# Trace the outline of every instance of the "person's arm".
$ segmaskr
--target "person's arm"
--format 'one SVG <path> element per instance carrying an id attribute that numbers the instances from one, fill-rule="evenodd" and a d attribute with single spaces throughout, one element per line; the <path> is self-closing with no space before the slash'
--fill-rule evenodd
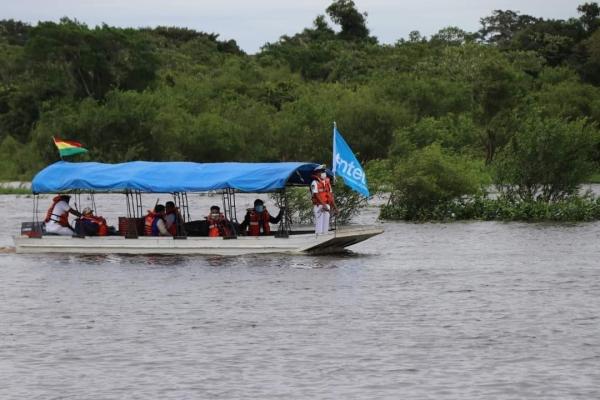
<path id="1" fill-rule="evenodd" d="M 273 224 L 275 224 L 279 223 L 283 215 L 285 208 L 283 207 L 281 208 L 280 209 L 278 215 L 275 217 L 269 214 L 269 222 Z"/>
<path id="2" fill-rule="evenodd" d="M 165 222 L 161 219 L 160 218 L 157 222 L 157 227 L 159 231 L 159 235 L 162 236 L 172 236 L 167 229 L 166 226 Z"/>
<path id="3" fill-rule="evenodd" d="M 72 208 L 69 208 L 69 213 L 70 213 L 78 217 L 80 217 L 83 215 L 80 212 Z"/>
<path id="4" fill-rule="evenodd" d="M 248 226 L 249 226 L 250 220 L 250 214 L 248 213 L 245 214 L 244 220 L 240 225 L 240 231 L 243 233 L 245 233 Z"/>

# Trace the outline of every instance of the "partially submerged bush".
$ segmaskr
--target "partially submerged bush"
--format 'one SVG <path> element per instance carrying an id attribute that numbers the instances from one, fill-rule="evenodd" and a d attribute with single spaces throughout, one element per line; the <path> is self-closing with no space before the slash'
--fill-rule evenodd
<path id="1" fill-rule="evenodd" d="M 594 126 L 584 119 L 569 121 L 557 118 L 543 118 L 534 113 L 524 121 L 506 147 L 500 153 L 495 166 L 495 182 L 505 197 L 525 201 L 539 200 L 549 202 L 565 199 L 575 194 L 580 184 L 586 180 L 593 172 L 595 167 L 592 160 L 593 151 L 598 142 L 598 132 Z"/>
<path id="2" fill-rule="evenodd" d="M 511 199 L 504 197 L 493 199 L 482 196 L 477 196 L 467 199 L 458 199 L 439 204 L 432 209 L 422 210 L 416 215 L 408 214 L 406 207 L 388 205 L 383 207 L 380 217 L 384 219 L 405 220 L 428 220 L 435 221 L 468 220 L 526 221 L 531 222 L 554 221 L 571 222 L 600 220 L 600 199 L 588 194 L 581 196 L 573 196 L 554 202 L 548 202 L 541 200 L 531 200 L 527 201 Z"/>
<path id="3" fill-rule="evenodd" d="M 487 176 L 481 172 L 481 164 L 464 157 L 455 155 L 444 151 L 439 144 L 435 143 L 413 153 L 406 159 L 400 162 L 394 172 L 394 189 L 387 207 L 382 212 L 383 217 L 394 215 L 404 215 L 403 219 L 422 219 L 437 207 L 458 198 L 480 194 L 482 185 L 487 182 Z"/>

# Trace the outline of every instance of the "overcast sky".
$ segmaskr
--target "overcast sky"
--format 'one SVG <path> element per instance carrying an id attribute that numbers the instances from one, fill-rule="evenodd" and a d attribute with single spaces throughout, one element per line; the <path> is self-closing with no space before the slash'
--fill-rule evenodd
<path id="1" fill-rule="evenodd" d="M 253 53 L 266 43 L 275 41 L 283 34 L 292 35 L 311 25 L 317 15 L 325 14 L 325 10 L 332 0 L 299 0 L 295 1 L 279 0 L 171 0 L 167 1 L 153 0 L 0 0 L 0 19 L 15 19 L 32 23 L 42 20 L 57 20 L 64 16 L 73 18 L 92 26 L 102 23 L 123 27 L 153 27 L 159 25 L 186 27 L 201 31 L 220 34 L 220 39 L 234 39 L 245 52 Z M 490 15 L 494 9 L 509 9 L 538 17 L 564 19 L 578 16 L 576 6 L 589 0 L 363 0 L 354 0 L 360 12 L 368 12 L 367 24 L 371 31 L 382 43 L 392 43 L 401 38 L 405 38 L 415 29 L 428 36 L 447 26 L 457 26 L 467 31 L 476 31 L 479 27 L 479 18 Z"/>

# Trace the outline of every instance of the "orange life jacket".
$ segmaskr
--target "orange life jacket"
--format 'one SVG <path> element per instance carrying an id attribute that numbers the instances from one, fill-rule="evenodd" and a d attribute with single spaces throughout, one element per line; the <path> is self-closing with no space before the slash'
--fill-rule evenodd
<path id="1" fill-rule="evenodd" d="M 323 179 L 319 176 L 313 174 L 313 178 L 317 183 L 317 193 L 312 193 L 312 203 L 315 205 L 323 205 L 327 204 L 333 206 L 333 194 L 330 179 L 328 178 Z"/>
<path id="2" fill-rule="evenodd" d="M 218 217 L 213 217 L 212 213 L 206 217 L 208 224 L 209 233 L 208 237 L 217 237 L 221 236 L 221 232 L 223 232 L 223 235 L 228 235 L 228 230 L 225 224 L 226 219 L 223 213 L 219 213 Z"/>
<path id="3" fill-rule="evenodd" d="M 107 236 L 108 232 L 108 227 L 104 218 L 99 216 L 82 216 L 81 219 L 83 220 L 87 220 L 98 225 L 98 231 L 97 235 L 100 236 Z"/>
<path id="4" fill-rule="evenodd" d="M 264 234 L 270 234 L 270 222 L 269 224 L 270 216 L 266 208 L 260 213 L 257 212 L 253 209 L 249 209 L 249 214 L 250 220 L 248 232 L 248 235 L 253 236 L 259 236 L 261 232 L 261 227 Z"/>
<path id="5" fill-rule="evenodd" d="M 59 195 L 52 199 L 53 203 L 49 208 L 46 215 L 45 222 L 53 221 L 59 223 L 60 226 L 69 227 L 68 218 L 68 211 L 60 215 L 53 213 L 55 208 L 56 204 L 64 199 Z"/>
<path id="6" fill-rule="evenodd" d="M 148 211 L 148 213 L 144 221 L 144 234 L 147 236 L 159 236 L 160 234 L 157 223 L 162 217 L 161 215 L 152 211 Z"/>

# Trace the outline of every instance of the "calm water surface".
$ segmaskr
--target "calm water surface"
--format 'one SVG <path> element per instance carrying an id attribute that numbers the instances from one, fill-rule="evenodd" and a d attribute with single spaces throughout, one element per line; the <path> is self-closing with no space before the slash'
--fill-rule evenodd
<path id="1" fill-rule="evenodd" d="M 385 223 L 385 234 L 354 247 L 349 255 L 320 257 L 275 255 L 236 257 L 186 257 L 35 255 L 0 254 L 0 399 L 291 399 L 599 399 L 600 391 L 600 223 L 570 225 L 473 222 L 446 224 Z M 31 216 L 30 199 L 0 195 L 0 206 L 8 213 L 8 223 L 0 234 L 0 247 L 12 245 L 11 235 Z M 358 218 L 358 222 L 373 223 L 377 212 L 371 208 Z M 122 198 L 102 200 L 103 204 L 123 209 Z M 217 199 L 197 198 L 198 207 L 207 207 Z M 99 210 L 112 221 L 119 214 Z"/>

